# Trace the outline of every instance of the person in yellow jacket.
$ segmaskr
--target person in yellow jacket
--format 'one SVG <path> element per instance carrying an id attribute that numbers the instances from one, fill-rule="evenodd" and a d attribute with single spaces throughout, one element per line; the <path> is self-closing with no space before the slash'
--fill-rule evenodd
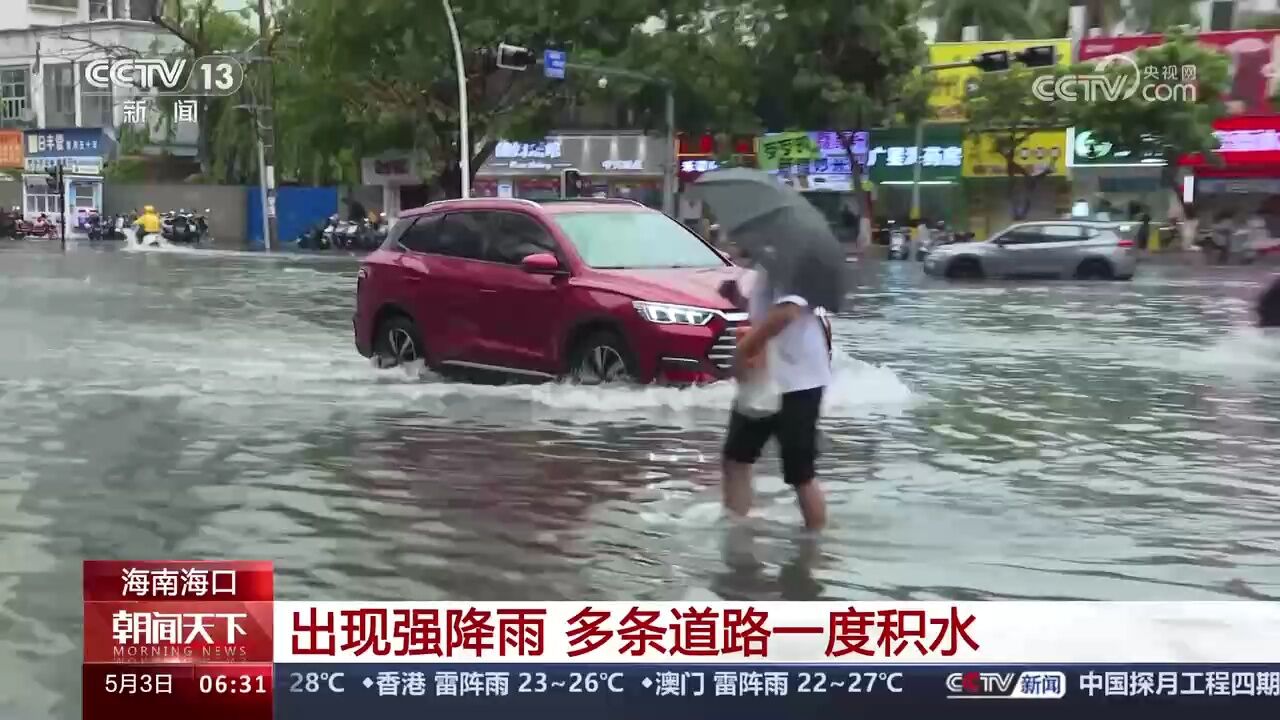
<path id="1" fill-rule="evenodd" d="M 161 219 L 153 206 L 148 205 L 144 207 L 143 212 L 134 223 L 135 226 L 141 228 L 143 235 L 139 240 L 140 243 L 151 240 L 151 236 L 161 234 Z"/>

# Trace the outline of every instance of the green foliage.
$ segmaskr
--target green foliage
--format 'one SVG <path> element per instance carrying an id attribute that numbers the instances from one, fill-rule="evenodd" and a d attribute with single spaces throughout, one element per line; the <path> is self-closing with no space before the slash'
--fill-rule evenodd
<path id="1" fill-rule="evenodd" d="M 897 110 L 903 85 L 927 59 L 925 38 L 917 28 L 917 3 L 913 0 L 885 0 L 876 4 L 816 0 L 803 6 L 779 10 L 774 5 L 761 3 L 758 11 L 767 29 L 758 45 L 757 74 L 762 86 L 758 111 L 764 125 L 777 129 L 793 124 L 806 129 L 861 129 L 889 121 Z"/>
<path id="2" fill-rule="evenodd" d="M 1038 174 L 1021 162 L 1019 150 L 1038 131 L 1065 127 L 1069 121 L 1064 108 L 1067 103 L 1045 102 L 1031 92 L 1038 82 L 1047 83 L 1061 76 L 1065 70 L 1059 66 L 1044 68 L 1030 68 L 1015 64 L 1007 71 L 983 73 L 977 76 L 965 102 L 965 115 L 970 119 L 966 132 L 986 143 L 1004 159 L 1013 215 L 1017 219 L 1022 219 L 1030 208 L 1031 200 L 1044 173 Z"/>
<path id="3" fill-rule="evenodd" d="M 1023 38 L 1031 37 L 1033 26 L 1025 5 L 1007 0 L 926 0 L 923 5 L 922 14 L 937 21 L 938 26 L 936 39 L 940 42 L 961 41 L 964 26 L 979 26 L 981 39 Z M 1049 35 L 1048 37 L 1060 37 L 1060 35 Z"/>
<path id="4" fill-rule="evenodd" d="M 1030 68 L 1015 64 L 1008 71 L 983 73 L 975 77 L 974 83 L 966 99 L 966 117 L 970 118 L 967 129 L 969 134 L 985 134 L 992 139 L 995 149 L 1013 166 L 1018 166 L 1016 159 L 1017 151 L 1031 134 L 1039 130 L 1065 127 L 1070 120 L 1065 108 L 1066 103 L 1046 102 L 1036 97 L 1031 91 L 1038 79 L 1046 76 L 1054 78 L 1062 74 L 1062 68 Z"/>
<path id="5" fill-rule="evenodd" d="M 1195 8 L 1196 0 L 1132 0 L 1129 10 L 1129 15 L 1137 32 L 1152 33 L 1161 33 L 1174 30 L 1180 26 L 1198 23 L 1198 15 Z"/>
<path id="6" fill-rule="evenodd" d="M 1168 34 L 1165 44 L 1135 51 L 1134 59 L 1139 68 L 1164 68 L 1169 66 L 1194 68 L 1196 89 L 1193 97 L 1183 95 L 1163 100 L 1141 87 L 1129 97 L 1110 101 L 1100 97 L 1091 102 L 1061 103 L 1075 127 L 1092 131 L 1097 140 L 1128 148 L 1157 147 L 1166 159 L 1165 182 L 1172 188 L 1176 180 L 1176 160 L 1185 153 L 1209 153 L 1218 147 L 1211 124 L 1225 114 L 1224 96 L 1229 88 L 1229 63 L 1222 53 L 1198 44 L 1194 38 L 1180 32 Z M 1132 77 L 1134 71 L 1127 63 L 1113 62 L 1102 73 L 1110 82 Z M 1084 63 L 1072 70 L 1076 74 L 1099 73 L 1094 63 Z M 1159 81 L 1144 79 L 1143 85 L 1149 87 Z"/>
<path id="7" fill-rule="evenodd" d="M 454 55 L 445 14 L 439 2 L 412 0 L 294 0 L 284 27 L 292 41 L 286 61 L 306 70 L 295 80 L 299 106 L 340 116 L 340 120 L 319 120 L 299 130 L 311 146 L 337 150 L 335 140 L 368 154 L 391 148 L 409 148 L 422 153 L 443 191 L 457 194 L 459 152 L 469 152 L 473 174 L 503 136 L 518 139 L 543 135 L 549 129 L 556 110 L 596 81 L 571 71 L 569 81 L 548 80 L 536 69 L 518 73 L 496 68 L 478 49 L 494 50 L 502 41 L 535 49 L 554 47 L 567 50 L 574 61 L 589 61 L 594 57 L 615 57 L 624 51 L 637 27 L 651 15 L 657 3 L 640 0 L 528 0 L 475 0 L 453 7 L 465 55 L 472 148 L 459 149 L 457 86 Z"/>
<path id="8" fill-rule="evenodd" d="M 144 158 L 121 155 L 118 159 L 108 164 L 104 171 L 104 179 L 109 182 L 128 183 L 144 183 L 148 178 L 148 165 Z"/>

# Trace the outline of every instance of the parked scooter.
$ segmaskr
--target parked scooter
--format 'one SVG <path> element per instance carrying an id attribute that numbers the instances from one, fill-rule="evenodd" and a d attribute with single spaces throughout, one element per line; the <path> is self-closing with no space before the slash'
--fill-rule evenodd
<path id="1" fill-rule="evenodd" d="M 15 207 L 10 210 L 0 210 L 0 238 L 6 238 L 15 239 L 19 237 L 18 226 L 21 216 L 20 208 Z"/>
<path id="2" fill-rule="evenodd" d="M 162 218 L 161 236 L 171 243 L 195 245 L 200 245 L 205 238 L 208 230 L 207 222 L 204 215 L 185 209 L 181 209 L 164 214 Z"/>
<path id="3" fill-rule="evenodd" d="M 29 238 L 54 238 L 58 233 L 58 226 L 50 220 L 46 213 L 41 213 L 33 223 L 22 218 L 18 222 L 18 232 L 19 236 Z"/>
<path id="4" fill-rule="evenodd" d="M 102 218 L 97 209 L 89 209 L 84 218 L 83 226 L 82 226 L 91 242 L 98 241 L 105 239 L 105 230 Z"/>
<path id="5" fill-rule="evenodd" d="M 908 234 L 905 229 L 890 221 L 889 236 L 889 244 L 888 259 L 893 260 L 907 260 L 910 256 L 910 247 Z"/>

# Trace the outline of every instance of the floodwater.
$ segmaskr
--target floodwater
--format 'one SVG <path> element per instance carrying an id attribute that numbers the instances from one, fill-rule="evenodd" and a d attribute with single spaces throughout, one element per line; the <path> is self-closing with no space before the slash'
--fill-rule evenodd
<path id="1" fill-rule="evenodd" d="M 797 534 L 798 513 L 770 453 L 758 468 L 758 522 L 732 531 L 718 518 L 718 449 L 732 389 L 726 385 L 691 390 L 538 386 L 476 387 L 376 370 L 353 349 L 350 331 L 355 265 L 351 258 L 283 257 L 195 251 L 123 252 L 74 247 L 64 255 L 46 243 L 0 243 L 0 718 L 79 717 L 80 565 L 83 558 L 250 558 L 276 561 L 278 594 L 285 599 L 781 599 L 1279 599 L 1280 340 L 1249 328 L 1249 304 L 1267 275 L 1262 269 L 1145 267 L 1132 283 L 1025 283 L 957 285 L 927 280 L 911 264 L 860 265 L 853 309 L 834 326 L 841 351 L 826 413 L 822 473 L 832 507 L 832 527 L 819 543 Z"/>

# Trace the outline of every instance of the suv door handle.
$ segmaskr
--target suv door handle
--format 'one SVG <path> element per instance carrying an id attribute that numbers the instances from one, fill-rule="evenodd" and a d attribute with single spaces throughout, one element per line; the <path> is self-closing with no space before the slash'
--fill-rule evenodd
<path id="1" fill-rule="evenodd" d="M 481 288 L 479 292 L 486 294 L 497 294 L 498 290 L 490 288 Z"/>

